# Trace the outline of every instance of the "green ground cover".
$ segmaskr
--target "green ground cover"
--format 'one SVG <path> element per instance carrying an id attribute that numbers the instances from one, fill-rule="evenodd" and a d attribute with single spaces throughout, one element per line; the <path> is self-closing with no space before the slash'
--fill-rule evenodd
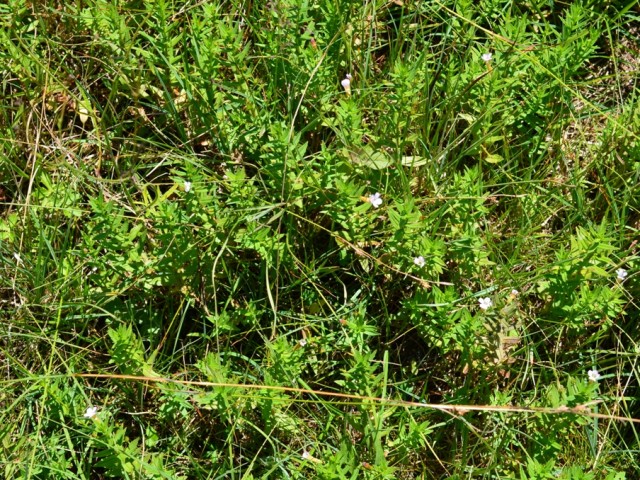
<path id="1" fill-rule="evenodd" d="M 640 7 L 637 1 L 467 0 L 183 0 L 8 0 L 0 4 L 0 464 L 6 479 L 269 479 L 640 479 L 640 366 L 638 230 L 640 226 L 640 112 L 639 107 Z"/>

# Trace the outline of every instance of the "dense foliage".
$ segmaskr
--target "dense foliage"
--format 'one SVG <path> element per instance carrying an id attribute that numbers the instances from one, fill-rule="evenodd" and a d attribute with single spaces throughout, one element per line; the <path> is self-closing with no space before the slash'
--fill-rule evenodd
<path id="1" fill-rule="evenodd" d="M 185 478 L 340 478 L 632 479 L 640 476 L 640 430 L 630 419 L 639 418 L 640 336 L 638 331 L 640 194 L 639 92 L 640 8 L 636 1 L 419 0 L 181 0 L 9 0 L 0 4 L 0 353 L 3 374 L 0 392 L 0 462 L 6 478 Z M 447 411 L 398 401 L 455 406 Z"/>

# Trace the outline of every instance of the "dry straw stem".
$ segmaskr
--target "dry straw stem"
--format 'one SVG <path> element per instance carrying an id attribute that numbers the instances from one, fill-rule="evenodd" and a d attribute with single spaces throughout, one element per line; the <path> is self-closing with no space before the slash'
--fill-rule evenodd
<path id="1" fill-rule="evenodd" d="M 613 420 L 621 422 L 630 422 L 640 424 L 640 419 L 591 412 L 589 408 L 593 402 L 573 407 L 564 406 L 557 408 L 506 406 L 478 405 L 447 405 L 408 401 L 335 392 L 331 392 L 293 387 L 274 386 L 254 384 L 244 384 L 200 381 L 175 380 L 163 377 L 155 377 L 117 374 L 100 374 L 84 373 L 71 375 L 77 378 L 86 378 L 120 380 L 157 383 L 176 384 L 188 386 L 256 390 L 266 390 L 305 394 L 314 396 L 353 400 L 359 403 L 376 403 L 387 406 L 393 406 L 432 409 L 441 411 L 455 415 L 463 415 L 469 411 L 536 414 L 569 414 L 592 418 Z"/>

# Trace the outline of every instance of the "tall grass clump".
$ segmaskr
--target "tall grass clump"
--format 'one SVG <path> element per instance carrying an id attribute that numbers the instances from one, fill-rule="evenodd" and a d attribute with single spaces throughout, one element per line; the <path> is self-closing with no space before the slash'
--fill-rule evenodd
<path id="1" fill-rule="evenodd" d="M 0 465 L 6 478 L 327 479 L 640 479 L 639 333 L 640 125 L 639 107 L 640 9 L 636 1 L 448 0 L 106 1 L 9 0 L 0 5 L 0 349 L 3 376 L 0 391 Z"/>

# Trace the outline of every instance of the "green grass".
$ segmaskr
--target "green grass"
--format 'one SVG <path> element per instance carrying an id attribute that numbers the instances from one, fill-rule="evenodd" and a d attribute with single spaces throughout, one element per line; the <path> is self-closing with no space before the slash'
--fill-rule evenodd
<path id="1" fill-rule="evenodd" d="M 640 7 L 637 1 L 456 0 L 352 1 L 42 1 L 10 0 L 0 6 L 0 360 L 0 466 L 6 478 L 329 479 L 632 479 L 640 477 L 639 313 L 640 143 L 639 91 Z M 341 82 L 351 74 L 348 92 Z"/>

